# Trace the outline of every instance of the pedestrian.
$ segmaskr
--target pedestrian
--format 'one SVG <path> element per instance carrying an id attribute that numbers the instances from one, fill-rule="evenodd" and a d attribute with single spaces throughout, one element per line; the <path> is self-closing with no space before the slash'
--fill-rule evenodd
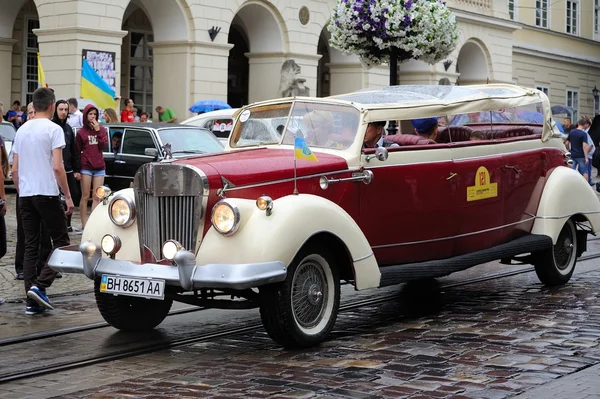
<path id="1" fill-rule="evenodd" d="M 24 280 L 24 276 L 23 272 L 24 268 L 25 244 L 25 238 L 19 203 L 19 194 L 17 191 L 16 198 L 16 205 L 17 237 L 15 257 L 15 280 Z M 43 267 L 52 250 L 52 245 L 49 233 L 44 223 L 40 223 L 40 240 L 38 262 L 36 269 L 39 273 Z M 32 103 L 29 103 L 27 107 L 27 120 L 31 120 L 35 115 L 35 111 Z M 12 168 L 14 151 L 14 144 L 8 157 L 8 163 Z M 17 135 L 21 131 L 17 131 Z"/>
<path id="2" fill-rule="evenodd" d="M 63 161 L 69 187 L 74 204 L 78 204 L 80 200 L 79 190 L 78 186 L 81 179 L 80 168 L 80 154 L 75 143 L 75 135 L 71 127 L 67 122 L 68 117 L 69 105 L 66 100 L 60 100 L 56 102 L 55 111 L 52 121 L 60 126 L 63 130 L 65 138 L 65 146 L 63 150 Z M 68 232 L 79 233 L 78 229 L 72 226 L 72 213 L 67 216 L 67 228 Z"/>
<path id="3" fill-rule="evenodd" d="M 87 211 L 88 203 L 90 196 L 90 190 L 93 189 L 93 197 L 92 212 L 98 204 L 99 200 L 95 195 L 96 189 L 104 183 L 105 167 L 103 152 L 108 143 L 108 138 L 106 129 L 98 123 L 98 117 L 99 113 L 97 108 L 92 105 L 88 105 L 84 110 L 84 126 L 78 130 L 76 138 L 77 149 L 81 155 L 81 190 L 80 213 L 82 225 L 84 229 L 88 218 Z"/>
<path id="4" fill-rule="evenodd" d="M 119 119 L 115 110 L 111 108 L 108 108 L 104 110 L 104 117 L 105 123 L 118 123 Z"/>
<path id="5" fill-rule="evenodd" d="M 44 223 L 50 233 L 53 249 L 69 245 L 70 241 L 67 229 L 66 214 L 70 214 L 74 208 L 63 163 L 62 152 L 65 145 L 64 133 L 61 128 L 50 120 L 54 113 L 55 105 L 55 95 L 51 89 L 42 87 L 33 92 L 33 105 L 36 113 L 34 117 L 23 126 L 15 138 L 12 172 L 13 181 L 19 194 L 19 204 L 25 239 L 24 276 L 24 284 L 27 295 L 26 315 L 35 315 L 53 307 L 45 291 L 52 285 L 56 273 L 45 263 L 39 273 L 36 268 L 39 258 L 40 223 Z M 66 209 L 64 209 L 59 197 L 59 187 L 64 193 Z"/>
<path id="6" fill-rule="evenodd" d="M 6 254 L 7 250 L 7 241 L 6 232 L 5 215 L 7 210 L 6 203 L 6 197 L 4 185 L 4 178 L 6 175 L 8 167 L 8 156 L 5 149 L 4 142 L 0 136 L 2 156 L 2 166 L 0 169 L 0 237 L 0 259 Z M 4 303 L 5 299 L 0 296 L 0 304 Z"/>
<path id="7" fill-rule="evenodd" d="M 142 112 L 140 116 L 139 122 L 145 123 L 149 123 L 153 122 L 149 119 L 149 114 L 146 112 Z"/>
<path id="8" fill-rule="evenodd" d="M 121 113 L 121 122 L 126 123 L 132 123 L 135 121 L 135 117 L 133 111 L 134 106 L 134 102 L 131 98 L 127 98 L 125 102 L 125 107 Z"/>
<path id="9" fill-rule="evenodd" d="M 164 108 L 161 106 L 157 106 L 156 109 L 157 114 L 158 113 L 160 122 L 170 123 L 174 123 L 177 119 L 175 113 L 169 108 Z"/>
<path id="10" fill-rule="evenodd" d="M 23 118 L 24 114 L 21 109 L 21 105 L 20 101 L 16 100 L 13 103 L 12 108 L 7 112 L 6 116 L 6 120 L 14 125 L 15 129 L 17 129 L 21 126 L 23 122 Z"/>
<path id="11" fill-rule="evenodd" d="M 589 160 L 588 155 L 591 147 L 588 143 L 588 134 L 583 129 L 586 122 L 584 119 L 580 119 L 577 124 L 576 128 L 571 129 L 567 139 L 572 158 L 574 162 L 572 168 L 579 171 L 587 181 L 589 176 L 588 173 L 588 168 Z"/>
<path id="12" fill-rule="evenodd" d="M 83 115 L 78 108 L 78 103 L 77 99 L 73 98 L 69 98 L 67 101 L 69 105 L 69 114 L 67 122 L 72 128 L 79 128 L 83 126 Z"/>

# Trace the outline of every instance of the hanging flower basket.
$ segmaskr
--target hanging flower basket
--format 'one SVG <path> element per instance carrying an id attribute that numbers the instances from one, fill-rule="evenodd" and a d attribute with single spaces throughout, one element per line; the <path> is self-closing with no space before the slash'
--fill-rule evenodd
<path id="1" fill-rule="evenodd" d="M 327 28 L 331 32 L 330 45 L 347 54 L 356 54 L 367 67 L 390 62 L 390 52 L 394 49 L 399 61 L 413 59 L 433 64 L 448 56 L 456 46 L 458 36 L 457 25 L 453 14 L 442 0 L 339 0 Z"/>

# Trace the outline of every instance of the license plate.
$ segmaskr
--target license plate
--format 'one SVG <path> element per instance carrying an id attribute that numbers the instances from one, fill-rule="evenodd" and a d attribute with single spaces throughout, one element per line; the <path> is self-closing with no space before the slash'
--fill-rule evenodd
<path id="1" fill-rule="evenodd" d="M 106 275 L 102 275 L 101 281 L 100 292 L 131 296 L 135 296 L 156 299 L 164 299 L 165 280 L 150 279 L 142 279 L 126 277 Z"/>

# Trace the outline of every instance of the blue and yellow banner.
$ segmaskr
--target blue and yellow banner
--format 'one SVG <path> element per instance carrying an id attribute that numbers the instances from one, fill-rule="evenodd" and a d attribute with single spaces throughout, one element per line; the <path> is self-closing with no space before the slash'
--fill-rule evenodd
<path id="1" fill-rule="evenodd" d="M 40 58 L 40 54 L 38 51 L 37 55 L 38 71 L 38 79 L 39 87 L 48 87 L 48 86 L 46 82 L 45 75 L 41 62 Z"/>
<path id="2" fill-rule="evenodd" d="M 294 143 L 295 159 L 302 159 L 310 161 L 318 162 L 318 159 L 309 147 L 304 138 L 296 137 Z"/>
<path id="3" fill-rule="evenodd" d="M 84 58 L 82 68 L 81 93 L 81 98 L 90 100 L 98 107 L 103 109 L 116 107 L 116 101 L 114 100 L 115 92 L 89 64 Z"/>

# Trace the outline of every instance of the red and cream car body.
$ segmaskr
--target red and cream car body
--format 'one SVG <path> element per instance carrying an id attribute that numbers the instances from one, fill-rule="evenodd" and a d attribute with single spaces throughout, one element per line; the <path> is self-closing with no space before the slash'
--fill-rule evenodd
<path id="1" fill-rule="evenodd" d="M 600 230 L 600 203 L 585 179 L 570 167 L 569 154 L 552 121 L 548 99 L 542 92 L 509 85 L 479 86 L 400 86 L 356 92 L 329 98 L 287 98 L 252 104 L 238 111 L 225 153 L 145 164 L 137 173 L 133 187 L 113 194 L 107 188 L 98 193 L 105 200 L 91 215 L 79 246 L 56 249 L 48 263 L 55 271 L 83 273 L 94 280 L 99 311 L 110 324 L 124 330 L 152 328 L 164 320 L 173 300 L 209 307 L 260 307 L 264 327 L 275 341 L 287 347 L 306 347 L 323 341 L 335 323 L 340 299 L 340 281 L 350 281 L 357 290 L 380 287 L 417 279 L 442 276 L 499 258 L 534 264 L 541 281 L 552 286 L 568 282 L 578 257 L 586 248 L 587 234 Z M 384 137 L 398 146 L 364 149 L 364 138 L 369 122 L 399 121 L 401 133 Z M 415 135 L 409 121 L 414 118 L 442 117 L 451 123 L 438 127 L 436 143 Z M 495 122 L 492 113 L 524 115 L 528 112 L 538 114 L 541 124 Z M 319 161 L 295 160 L 294 139 L 302 136 Z M 479 130 L 485 139 L 471 141 L 472 130 Z M 466 115 L 471 124 L 452 124 Z M 490 121 L 478 118 L 489 113 Z"/>

